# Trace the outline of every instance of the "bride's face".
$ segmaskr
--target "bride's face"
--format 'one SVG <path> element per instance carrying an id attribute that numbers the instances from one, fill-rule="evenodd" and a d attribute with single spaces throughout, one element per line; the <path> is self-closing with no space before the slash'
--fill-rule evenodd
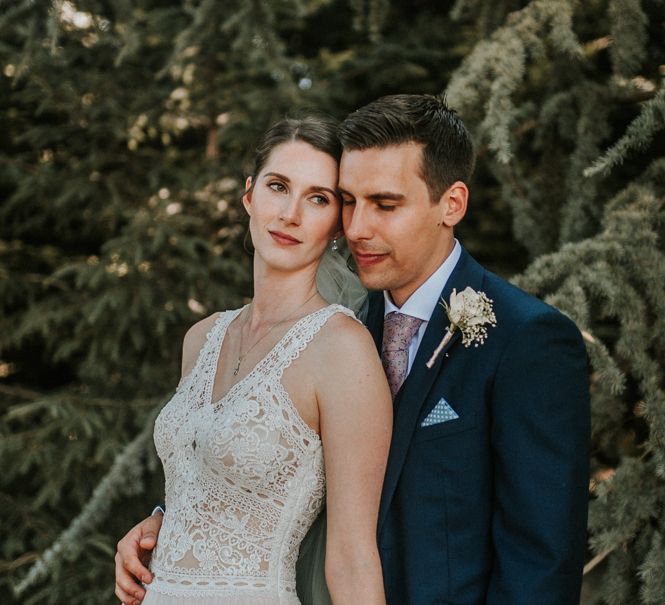
<path id="1" fill-rule="evenodd" d="M 290 141 L 274 148 L 254 182 L 248 177 L 243 203 L 250 217 L 250 231 L 256 254 L 269 266 L 284 271 L 297 271 L 309 266 L 316 267 L 330 240 L 340 232 L 341 206 L 337 192 L 338 164 L 332 157 L 301 141 Z"/>

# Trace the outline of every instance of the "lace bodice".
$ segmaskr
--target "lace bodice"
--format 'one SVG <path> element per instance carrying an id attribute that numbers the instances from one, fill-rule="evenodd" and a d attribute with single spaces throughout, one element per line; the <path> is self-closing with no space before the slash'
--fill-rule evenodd
<path id="1" fill-rule="evenodd" d="M 275 603 L 299 603 L 295 593 L 295 565 L 300 543 L 324 503 L 325 487 L 322 446 L 319 436 L 302 420 L 281 382 L 282 375 L 331 316 L 338 312 L 353 316 L 352 312 L 340 305 L 330 305 L 297 321 L 268 354 L 218 401 L 212 402 L 213 385 L 222 342 L 228 326 L 242 309 L 221 313 L 208 334 L 193 370 L 180 383 L 173 397 L 162 410 L 155 423 L 154 440 L 164 468 L 166 491 L 166 513 L 152 561 L 153 580 L 151 590 L 182 597 L 254 593 L 258 596 L 271 596 Z"/>

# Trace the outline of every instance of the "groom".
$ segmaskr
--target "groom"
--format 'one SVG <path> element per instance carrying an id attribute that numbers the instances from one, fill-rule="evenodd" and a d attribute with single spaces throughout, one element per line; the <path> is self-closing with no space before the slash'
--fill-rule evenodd
<path id="1" fill-rule="evenodd" d="M 372 290 L 367 324 L 381 354 L 395 399 L 394 429 L 379 515 L 378 540 L 389 605 L 578 605 L 585 550 L 590 426 L 586 354 L 578 329 L 564 315 L 485 270 L 454 240 L 453 229 L 465 215 L 474 156 L 471 138 L 459 117 L 436 98 L 418 95 L 397 95 L 379 99 L 346 117 L 339 134 L 344 148 L 340 169 L 344 230 L 365 286 Z M 487 297 L 497 324 L 485 323 L 486 336 L 465 347 L 465 334 L 457 329 L 429 368 L 428 363 L 451 322 L 440 300 L 450 303 L 451 293 L 469 288 Z M 406 342 L 405 360 L 398 358 L 395 341 Z M 470 305 L 469 311 L 482 316 L 482 307 Z"/>
<path id="2" fill-rule="evenodd" d="M 394 431 L 379 513 L 378 540 L 389 605 L 578 605 L 585 548 L 589 441 L 589 409 L 585 350 L 575 325 L 557 311 L 486 271 L 458 243 L 452 232 L 467 211 L 468 183 L 475 162 L 471 139 L 460 118 L 439 99 L 422 95 L 393 95 L 375 101 L 348 116 L 339 130 L 344 149 L 340 169 L 344 230 L 364 284 L 372 291 L 367 322 L 381 354 L 395 402 Z M 158 515 L 139 524 L 120 542 L 116 576 L 123 578 L 144 573 L 137 565 L 138 539 L 159 530 Z M 438 355 L 432 356 L 452 324 L 440 300 L 450 303 L 452 293 L 466 291 L 468 322 L 453 332 Z M 146 551 L 154 546 L 154 538 L 140 544 Z"/>

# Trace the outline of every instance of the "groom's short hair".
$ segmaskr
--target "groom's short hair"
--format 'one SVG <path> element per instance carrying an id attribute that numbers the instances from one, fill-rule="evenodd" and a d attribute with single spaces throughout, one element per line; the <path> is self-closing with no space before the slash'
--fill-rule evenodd
<path id="1" fill-rule="evenodd" d="M 339 136 L 344 150 L 351 151 L 385 147 L 413 142 L 423 145 L 421 175 L 427 186 L 432 203 L 436 203 L 444 192 L 456 181 L 468 182 L 474 169 L 475 157 L 472 139 L 465 125 L 456 112 L 448 107 L 444 98 L 428 95 L 397 94 L 382 97 L 351 113 L 340 125 Z"/>

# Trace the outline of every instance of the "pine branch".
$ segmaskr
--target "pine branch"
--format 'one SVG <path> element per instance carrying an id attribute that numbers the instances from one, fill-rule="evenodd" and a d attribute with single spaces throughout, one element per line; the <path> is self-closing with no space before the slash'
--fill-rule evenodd
<path id="1" fill-rule="evenodd" d="M 513 157 L 510 129 L 517 113 L 513 98 L 518 88 L 525 80 L 528 57 L 542 57 L 546 55 L 545 43 L 548 39 L 556 50 L 566 56 L 578 58 L 582 51 L 572 29 L 572 2 L 565 0 L 550 1 L 534 0 L 521 10 L 510 14 L 504 26 L 495 31 L 488 40 L 479 42 L 454 74 L 445 94 L 452 105 L 463 114 L 472 113 L 480 106 L 480 98 L 486 98 L 486 112 L 480 126 L 480 134 L 489 140 L 489 146 L 500 163 L 507 164 Z"/>
<path id="2" fill-rule="evenodd" d="M 638 570 L 639 576 L 642 582 L 640 593 L 641 600 L 644 605 L 661 605 L 665 593 L 665 574 L 663 574 L 663 563 L 665 560 L 665 544 L 663 540 L 661 532 L 655 530 L 649 550 Z"/>
<path id="3" fill-rule="evenodd" d="M 599 174 L 608 175 L 614 167 L 621 165 L 632 151 L 645 149 L 652 141 L 656 133 L 665 128 L 665 88 L 663 86 L 653 98 L 643 104 L 640 113 L 631 123 L 622 137 L 609 149 L 589 167 L 584 172 L 584 176 L 589 177 Z"/>
<path id="4" fill-rule="evenodd" d="M 22 596 L 28 589 L 44 579 L 57 566 L 65 559 L 73 559 L 81 552 L 84 535 L 97 527 L 110 513 L 113 502 L 122 496 L 141 492 L 141 461 L 145 455 L 145 451 L 151 442 L 156 412 L 150 416 L 145 428 L 124 449 L 116 458 L 108 473 L 95 489 L 82 511 L 30 569 L 24 579 L 14 587 L 15 596 Z"/>
<path id="5" fill-rule="evenodd" d="M 119 400 L 106 398 L 79 396 L 69 391 L 63 394 L 44 396 L 42 393 L 21 387 L 10 385 L 0 383 L 0 393 L 12 397 L 31 400 L 33 402 L 40 402 L 41 404 L 50 405 L 62 402 L 70 402 L 79 405 L 99 407 L 109 407 L 114 408 L 131 406 L 132 408 L 139 407 L 154 407 L 156 404 L 155 398 L 142 398 L 132 399 L 130 403 L 125 400 Z"/>
<path id="6" fill-rule="evenodd" d="M 561 221 L 558 241 L 562 243 L 584 239 L 595 232 L 603 211 L 603 197 L 598 195 L 598 179 L 583 178 L 584 169 L 600 152 L 601 146 L 610 135 L 610 122 L 609 107 L 605 101 L 608 95 L 606 86 L 592 82 L 585 82 L 573 88 L 570 100 L 576 107 L 576 119 L 574 127 L 570 129 L 571 143 L 575 146 L 574 151 L 570 156 L 565 185 L 567 196 L 560 209 Z M 559 132 L 563 139 L 564 133 Z"/>
<path id="7" fill-rule="evenodd" d="M 627 77 L 634 75 L 646 58 L 647 54 L 646 45 L 648 41 L 647 27 L 648 20 L 641 6 L 641 0 L 610 0 L 608 10 L 611 26 L 611 43 L 609 50 L 614 72 L 622 76 Z"/>
<path id="8" fill-rule="evenodd" d="M 596 555 L 587 563 L 585 565 L 583 569 L 583 575 L 586 575 L 594 569 L 595 567 L 601 563 L 612 553 L 614 549 L 608 549 Z"/>

